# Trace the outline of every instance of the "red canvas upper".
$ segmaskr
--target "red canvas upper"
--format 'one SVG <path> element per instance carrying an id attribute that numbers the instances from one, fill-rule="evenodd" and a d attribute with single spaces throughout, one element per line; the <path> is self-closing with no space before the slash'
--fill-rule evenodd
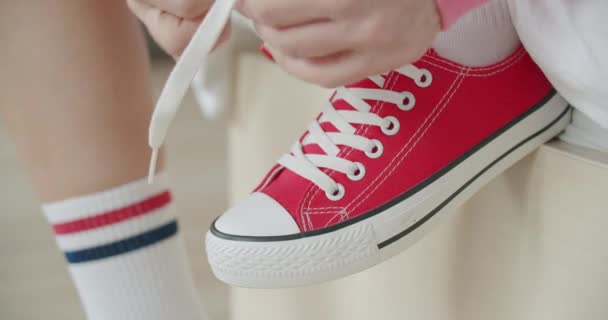
<path id="1" fill-rule="evenodd" d="M 361 181 L 352 181 L 343 174 L 324 169 L 334 180 L 345 187 L 345 195 L 341 200 L 331 201 L 326 197 L 325 192 L 309 181 L 288 170 L 278 166 L 274 167 L 257 190 L 271 196 L 290 213 L 303 232 L 321 229 L 347 220 L 370 211 L 406 192 L 446 166 L 502 127 L 535 105 L 550 93 L 552 86 L 522 47 L 502 62 L 487 67 L 471 68 L 447 60 L 430 51 L 413 65 L 429 70 L 432 75 L 432 84 L 425 88 L 418 87 L 412 79 L 393 71 L 386 78 L 384 88 L 398 92 L 411 91 L 416 99 L 416 106 L 410 111 L 402 111 L 392 104 L 385 102 L 372 102 L 372 111 L 383 117 L 391 115 L 400 121 L 400 130 L 396 135 L 387 136 L 376 126 L 358 126 L 358 134 L 381 141 L 384 146 L 384 153 L 379 158 L 370 159 L 363 152 L 346 147 L 341 147 L 341 157 L 362 163 L 366 169 L 366 176 Z M 354 86 L 375 87 L 374 82 L 364 81 Z M 323 152 L 313 147 L 307 147 L 307 152 Z M 336 108 L 348 108 L 342 100 Z"/>

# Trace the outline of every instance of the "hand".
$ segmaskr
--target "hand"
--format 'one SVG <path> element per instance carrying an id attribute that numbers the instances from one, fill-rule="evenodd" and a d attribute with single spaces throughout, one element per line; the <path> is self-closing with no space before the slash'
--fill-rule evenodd
<path id="1" fill-rule="evenodd" d="M 175 58 L 179 57 L 188 44 L 194 33 L 204 18 L 214 1 L 212 0 L 127 0 L 127 3 L 132 12 L 143 22 L 152 37 L 164 51 Z M 219 44 L 228 39 L 230 30 L 228 25 L 220 38 Z"/>
<path id="2" fill-rule="evenodd" d="M 366 77 L 388 71 L 415 61 L 429 48 L 440 29 L 440 18 L 434 0 L 242 0 L 239 4 L 239 11 L 253 20 L 256 29 L 279 65 L 288 72 L 304 80 L 328 87 L 335 87 L 360 80 Z"/>

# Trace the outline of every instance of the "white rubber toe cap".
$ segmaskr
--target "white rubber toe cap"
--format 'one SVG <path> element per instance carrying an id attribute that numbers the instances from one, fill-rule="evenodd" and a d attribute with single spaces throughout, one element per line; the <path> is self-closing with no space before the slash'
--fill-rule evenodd
<path id="1" fill-rule="evenodd" d="M 255 192 L 246 199 L 230 209 L 214 222 L 214 226 L 215 230 L 221 233 L 229 236 L 260 237 L 281 236 L 299 233 L 300 229 L 290 214 L 276 201 L 269 196 L 263 193 Z"/>

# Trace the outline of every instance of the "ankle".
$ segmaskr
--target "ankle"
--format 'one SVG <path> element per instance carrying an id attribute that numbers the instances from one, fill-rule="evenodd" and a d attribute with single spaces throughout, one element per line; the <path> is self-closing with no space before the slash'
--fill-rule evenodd
<path id="1" fill-rule="evenodd" d="M 470 12 L 464 16 L 448 30 L 439 34 L 434 43 L 433 47 L 438 54 L 448 59 L 468 66 L 475 67 L 490 65 L 505 59 L 519 47 L 520 42 L 511 18 L 506 1 L 500 0 L 489 3 Z"/>

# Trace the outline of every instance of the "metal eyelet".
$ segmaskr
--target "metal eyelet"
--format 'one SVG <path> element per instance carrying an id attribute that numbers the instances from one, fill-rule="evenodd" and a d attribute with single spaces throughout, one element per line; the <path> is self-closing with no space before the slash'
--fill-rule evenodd
<path id="1" fill-rule="evenodd" d="M 382 126 L 381 129 L 383 133 L 390 136 L 394 135 L 398 132 L 400 128 L 400 124 L 397 118 L 396 118 L 392 116 L 388 116 L 383 119 L 388 122 L 386 126 Z"/>
<path id="2" fill-rule="evenodd" d="M 420 69 L 421 73 L 421 75 L 417 80 L 416 78 L 415 82 L 419 87 L 424 88 L 429 87 L 432 82 L 433 79 L 430 71 L 426 69 Z"/>
<path id="3" fill-rule="evenodd" d="M 358 162 L 355 162 L 356 170 L 353 171 L 353 173 L 347 175 L 348 178 L 352 181 L 358 181 L 362 179 L 365 175 L 366 171 L 364 165 Z"/>
<path id="4" fill-rule="evenodd" d="M 370 150 L 365 152 L 366 156 L 372 159 L 373 159 L 377 158 L 381 156 L 383 152 L 383 146 L 382 144 L 379 140 L 373 139 L 371 141 L 374 145 L 374 147 Z"/>
<path id="5" fill-rule="evenodd" d="M 343 198 L 345 194 L 345 190 L 342 184 L 338 183 L 336 185 L 336 189 L 331 192 L 326 192 L 326 196 L 329 200 L 333 201 L 337 201 Z"/>
<path id="6" fill-rule="evenodd" d="M 416 101 L 415 97 L 412 93 L 408 91 L 404 91 L 403 93 L 402 91 L 403 98 L 402 102 L 399 104 L 397 104 L 397 106 L 400 110 L 407 111 L 411 110 L 415 105 Z"/>

